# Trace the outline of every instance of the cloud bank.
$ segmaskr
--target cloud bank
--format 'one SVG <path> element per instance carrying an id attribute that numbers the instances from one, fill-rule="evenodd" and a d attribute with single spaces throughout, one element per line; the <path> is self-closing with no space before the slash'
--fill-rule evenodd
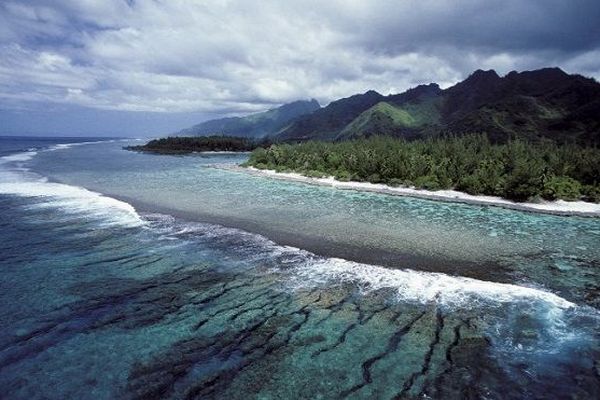
<path id="1" fill-rule="evenodd" d="M 447 87 L 479 68 L 496 69 L 499 73 L 557 65 L 569 72 L 600 78 L 600 3 L 596 0 L 535 0 L 377 1 L 278 1 L 90 0 L 22 1 L 8 0 L 0 3 L 0 110 L 33 110 L 65 106 L 129 112 L 192 112 L 215 115 L 237 114 L 261 110 L 292 100 L 314 97 L 324 104 L 334 99 L 373 89 L 385 94 L 401 91 L 421 83 L 436 82 Z"/>

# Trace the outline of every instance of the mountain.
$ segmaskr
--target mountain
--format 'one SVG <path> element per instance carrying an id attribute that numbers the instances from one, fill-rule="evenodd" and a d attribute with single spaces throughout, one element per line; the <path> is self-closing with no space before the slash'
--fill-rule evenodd
<path id="1" fill-rule="evenodd" d="M 422 132 L 435 126 L 439 123 L 440 94 L 441 90 L 437 84 L 419 86 L 397 95 L 388 96 L 374 106 L 368 109 L 359 115 L 336 135 L 335 139 L 340 140 L 377 135 L 387 135 L 392 136 L 400 134 L 405 137 L 413 137 L 420 136 Z"/>
<path id="2" fill-rule="evenodd" d="M 287 127 L 293 119 L 320 109 L 320 104 L 314 99 L 307 101 L 295 101 L 267 111 L 253 114 L 243 117 L 234 117 L 211 120 L 198 124 L 190 128 L 184 129 L 176 134 L 180 136 L 193 136 L 224 135 L 240 137 L 259 138 L 275 134 Z"/>
<path id="3" fill-rule="evenodd" d="M 494 141 L 504 141 L 512 137 L 522 137 L 530 139 L 545 137 L 560 141 L 574 141 L 585 144 L 600 144 L 600 84 L 592 79 L 577 75 L 570 75 L 558 68 L 545 68 L 536 71 L 512 72 L 501 78 L 494 70 L 487 71 L 477 70 L 462 82 L 444 90 L 435 84 L 421 85 L 400 94 L 385 96 L 373 91 L 336 101 L 310 114 L 299 117 L 277 135 L 277 139 L 289 141 L 318 140 L 343 140 L 380 134 L 411 138 L 451 133 L 456 134 L 484 132 Z"/>
<path id="4" fill-rule="evenodd" d="M 570 75 L 558 68 L 546 68 L 534 71 L 512 72 L 502 78 L 493 71 L 476 71 L 469 78 L 445 91 L 445 105 L 441 110 L 446 129 L 451 132 L 484 131 L 493 139 L 501 140 L 507 137 L 519 136 L 534 139 L 541 136 L 561 141 L 576 141 L 589 144 L 600 143 L 600 84 L 594 80 L 577 75 Z"/>
<path id="5" fill-rule="evenodd" d="M 374 106 L 386 97 L 374 91 L 368 91 L 368 92 L 341 99 L 330 103 L 327 107 L 319 109 L 312 113 L 296 119 L 285 129 L 281 133 L 277 135 L 277 139 L 283 140 L 330 139 L 334 139 L 341 129 L 350 123 L 363 112 Z"/>

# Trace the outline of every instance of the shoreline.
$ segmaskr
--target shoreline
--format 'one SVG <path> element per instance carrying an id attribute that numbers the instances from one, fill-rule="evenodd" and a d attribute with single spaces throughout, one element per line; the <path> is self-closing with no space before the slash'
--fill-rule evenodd
<path id="1" fill-rule="evenodd" d="M 210 167 L 236 172 L 244 173 L 256 176 L 327 187 L 343 190 L 350 190 L 424 199 L 428 200 L 449 202 L 483 206 L 491 206 L 520 211 L 562 216 L 574 216 L 600 218 L 600 204 L 580 201 L 567 202 L 563 200 L 551 201 L 543 201 L 539 203 L 526 202 L 520 203 L 494 196 L 473 195 L 453 190 L 445 190 L 433 191 L 404 187 L 394 187 L 383 184 L 375 184 L 367 182 L 350 181 L 346 182 L 337 180 L 332 177 L 324 178 L 313 178 L 304 176 L 298 173 L 285 173 L 272 170 L 261 170 L 254 167 L 242 167 L 238 165 L 229 165 L 217 164 Z"/>

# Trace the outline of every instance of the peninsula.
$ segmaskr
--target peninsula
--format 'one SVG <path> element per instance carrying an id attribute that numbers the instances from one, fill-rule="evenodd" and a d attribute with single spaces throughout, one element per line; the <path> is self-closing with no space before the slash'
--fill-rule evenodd
<path id="1" fill-rule="evenodd" d="M 251 151 L 260 146 L 265 146 L 267 142 L 238 137 L 224 136 L 205 136 L 201 137 L 170 137 L 152 140 L 143 145 L 129 146 L 123 148 L 127 150 L 162 154 L 185 154 L 203 152 L 246 152 Z"/>

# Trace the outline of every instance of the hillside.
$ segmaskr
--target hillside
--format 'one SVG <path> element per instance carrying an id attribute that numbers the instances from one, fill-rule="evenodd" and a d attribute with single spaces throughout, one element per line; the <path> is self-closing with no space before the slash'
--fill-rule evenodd
<path id="1" fill-rule="evenodd" d="M 234 117 L 212 120 L 201 123 L 176 133 L 179 136 L 191 136 L 226 135 L 239 137 L 256 138 L 261 138 L 275 134 L 286 127 L 292 120 L 298 117 L 312 112 L 320 108 L 319 103 L 314 99 L 307 101 L 295 101 L 267 111 L 253 114 L 243 117 Z"/>
<path id="2" fill-rule="evenodd" d="M 532 138 L 543 136 L 562 141 L 576 140 L 581 143 L 600 143 L 600 84 L 592 79 L 567 74 L 558 68 L 547 68 L 536 71 L 512 72 L 501 78 L 493 71 L 477 71 L 464 81 L 446 90 L 444 94 L 445 106 L 442 111 L 447 130 L 454 132 L 485 131 L 495 140 L 502 139 L 508 136 L 518 136 Z"/>
<path id="3" fill-rule="evenodd" d="M 387 101 L 379 103 L 360 114 L 334 138 L 340 140 L 377 135 L 387 135 L 392 136 L 400 134 L 404 137 L 416 137 L 422 135 L 425 131 L 433 129 L 438 126 L 440 118 L 439 111 L 442 99 L 438 97 L 440 90 L 436 84 L 422 85 L 399 95 L 385 97 Z"/>
<path id="4" fill-rule="evenodd" d="M 343 128 L 350 123 L 362 113 L 385 99 L 384 96 L 374 91 L 369 91 L 363 94 L 359 94 L 332 102 L 326 107 L 304 116 L 297 119 L 287 128 L 276 137 L 281 140 L 299 140 L 316 139 L 329 140 L 334 139 Z"/>
<path id="5" fill-rule="evenodd" d="M 278 139 L 286 141 L 301 141 L 313 139 L 342 140 L 379 134 L 406 137 L 420 137 L 451 133 L 460 134 L 474 132 L 486 132 L 493 141 L 501 142 L 511 137 L 522 137 L 530 139 L 545 137 L 561 142 L 575 141 L 582 144 L 600 144 L 600 84 L 594 80 L 577 75 L 570 75 L 557 68 L 547 68 L 534 71 L 512 72 L 501 78 L 495 71 L 476 71 L 463 81 L 443 91 L 436 84 L 422 85 L 400 94 L 384 96 L 372 91 L 336 101 L 313 113 L 298 118 L 278 135 Z"/>

